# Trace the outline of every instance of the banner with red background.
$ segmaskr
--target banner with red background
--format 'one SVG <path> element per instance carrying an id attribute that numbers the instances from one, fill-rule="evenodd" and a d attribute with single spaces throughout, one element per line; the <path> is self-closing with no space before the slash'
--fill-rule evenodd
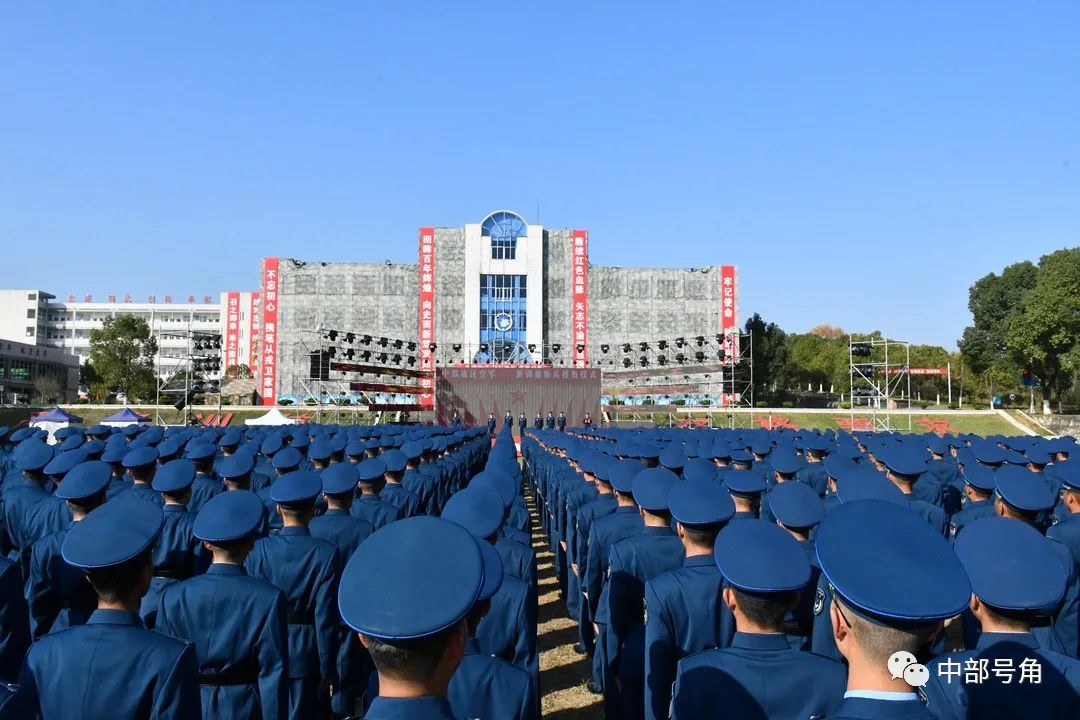
<path id="1" fill-rule="evenodd" d="M 419 258 L 418 267 L 419 277 L 418 328 L 420 369 L 426 371 L 435 371 L 435 357 L 429 346 L 435 342 L 434 324 L 435 320 L 435 253 L 434 228 L 419 229 Z M 434 408 L 434 378 L 423 378 L 420 383 L 424 389 L 419 398 L 421 407 L 425 409 Z"/>
<path id="2" fill-rule="evenodd" d="M 586 367 L 588 354 L 588 239 L 586 230 L 573 230 L 571 244 L 571 279 L 572 287 L 571 320 L 572 333 L 571 352 L 572 366 L 578 368 Z"/>
<path id="3" fill-rule="evenodd" d="M 278 318 L 279 262 L 278 258 L 264 258 L 262 266 L 262 285 L 261 296 L 263 300 L 261 317 L 260 394 L 262 405 L 274 405 L 276 400 L 277 331 Z"/>

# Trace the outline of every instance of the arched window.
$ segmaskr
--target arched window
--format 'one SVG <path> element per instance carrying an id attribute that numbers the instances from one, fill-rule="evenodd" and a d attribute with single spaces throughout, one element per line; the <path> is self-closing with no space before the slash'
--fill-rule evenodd
<path id="1" fill-rule="evenodd" d="M 527 236 L 527 223 L 518 214 L 508 211 L 496 211 L 482 221 L 481 235 L 491 239 L 491 259 L 504 259 L 508 260 L 516 258 L 516 239 Z"/>

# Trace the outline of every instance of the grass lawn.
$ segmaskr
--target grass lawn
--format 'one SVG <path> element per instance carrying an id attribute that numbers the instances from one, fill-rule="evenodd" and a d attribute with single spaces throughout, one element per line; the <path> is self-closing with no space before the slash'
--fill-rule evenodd
<path id="1" fill-rule="evenodd" d="M 979 415 L 912 413 L 912 432 L 920 433 L 933 430 L 956 433 L 972 433 L 982 435 L 1000 434 L 1007 435 L 1015 435 L 1020 434 L 1016 428 L 996 415 Z M 774 425 L 785 418 L 790 425 L 802 428 L 839 429 L 849 422 L 851 415 L 843 410 L 838 410 L 834 413 L 825 414 L 776 411 L 771 413 Z M 890 428 L 899 431 L 907 431 L 908 427 L 907 413 L 895 413 L 890 416 Z M 754 427 L 758 426 L 762 419 L 769 417 L 769 413 L 760 414 L 754 413 Z M 871 416 L 856 414 L 856 422 L 871 420 Z"/>

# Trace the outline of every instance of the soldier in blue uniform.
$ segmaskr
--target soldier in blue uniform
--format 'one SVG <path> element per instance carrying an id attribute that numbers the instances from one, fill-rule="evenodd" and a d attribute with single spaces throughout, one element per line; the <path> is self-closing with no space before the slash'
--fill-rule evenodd
<path id="1" fill-rule="evenodd" d="M 926 471 L 926 461 L 922 454 L 906 447 L 893 447 L 885 449 L 878 458 L 886 468 L 888 479 L 894 483 L 908 499 L 909 509 L 922 518 L 944 537 L 948 536 L 947 518 L 943 509 L 939 506 L 917 498 L 913 492 L 913 487 Z"/>
<path id="2" fill-rule="evenodd" d="M 538 430 L 542 429 L 544 425 L 543 417 L 539 411 L 535 415 L 533 422 L 533 429 Z"/>
<path id="3" fill-rule="evenodd" d="M 761 497 L 766 487 L 765 481 L 759 474 L 749 470 L 732 469 L 724 472 L 722 478 L 730 494 L 735 507 L 734 519 L 757 519 L 761 502 Z"/>
<path id="4" fill-rule="evenodd" d="M 343 567 L 356 551 L 359 546 L 374 530 L 370 522 L 350 515 L 356 487 L 356 471 L 350 463 L 337 463 L 319 473 L 327 509 L 325 513 L 312 519 L 309 528 L 312 536 L 333 543 L 338 550 L 339 566 Z M 355 635 L 346 626 L 340 625 L 338 635 L 337 673 L 338 681 L 332 701 L 332 708 L 335 716 L 344 717 L 353 713 L 362 695 L 370 668 L 370 661 Z"/>
<path id="5" fill-rule="evenodd" d="M 933 636 L 941 631 L 945 619 L 961 613 L 971 598 L 971 586 L 963 567 L 946 539 L 905 507 L 888 501 L 858 500 L 843 503 L 828 512 L 818 527 L 815 541 L 824 579 L 835 589 L 827 611 L 832 624 L 835 644 L 849 665 L 847 689 L 841 703 L 829 716 L 831 720 L 932 720 L 934 716 L 927 710 L 911 686 L 902 678 L 889 673 L 889 657 L 902 650 L 918 657 Z"/>
<path id="6" fill-rule="evenodd" d="M 993 494 L 996 485 L 994 471 L 978 463 L 965 468 L 962 476 L 964 484 L 964 501 L 960 510 L 950 518 L 949 527 L 949 538 L 955 540 L 966 525 L 974 520 L 984 517 L 991 517 L 996 514 L 994 506 Z"/>
<path id="7" fill-rule="evenodd" d="M 820 571 L 811 534 L 824 515 L 824 503 L 814 490 L 801 483 L 781 483 L 769 493 L 774 520 L 789 533 L 803 551 L 810 566 L 810 578 L 806 586 L 800 590 L 798 601 L 790 613 L 795 626 L 790 629 L 793 638 L 801 649 L 810 650 L 814 619 L 814 606 Z"/>
<path id="8" fill-rule="evenodd" d="M 602 592 L 608 571 L 609 548 L 617 542 L 641 531 L 644 525 L 632 491 L 634 478 L 644 470 L 639 467 L 620 464 L 610 472 L 610 481 L 615 494 L 617 507 L 610 515 L 596 518 L 591 526 L 587 543 L 583 595 L 586 602 L 581 609 L 583 614 L 587 611 L 593 625 L 593 633 L 596 640 L 596 647 L 593 657 L 593 677 L 590 688 L 594 692 L 601 693 L 605 680 L 607 618 L 598 617 Z"/>
<path id="9" fill-rule="evenodd" d="M 972 520 L 955 542 L 955 550 L 967 572 L 974 592 L 968 607 L 983 629 L 975 648 L 943 656 L 930 663 L 930 679 L 924 690 L 928 708 L 940 720 L 963 720 L 986 717 L 1017 718 L 1029 717 L 1066 719 L 1080 717 L 1080 661 L 1041 646 L 1030 630 L 1038 616 L 1058 606 L 1065 592 L 1066 572 L 1039 532 L 1030 526 L 994 516 Z M 965 682 L 965 671 L 985 660 L 990 671 L 976 683 Z M 1030 682 L 1034 666 L 1038 666 L 1038 683 Z M 1028 683 L 1019 682 L 1027 668 Z"/>
<path id="10" fill-rule="evenodd" d="M 526 416 L 523 411 L 519 414 L 518 421 L 518 433 L 520 437 L 523 437 L 528 424 Z"/>
<path id="11" fill-rule="evenodd" d="M 632 460 L 611 461 L 607 459 L 595 462 L 593 475 L 597 492 L 593 499 L 579 508 L 573 520 L 572 542 L 568 550 L 571 571 L 577 579 L 575 583 L 579 594 L 578 605 L 579 644 L 574 648 L 578 653 L 592 654 L 595 640 L 592 625 L 593 620 L 589 613 L 589 604 L 585 598 L 584 578 L 588 540 L 592 524 L 595 519 L 613 513 L 618 505 L 609 479 L 618 464 L 625 464 L 625 469 L 619 471 L 631 477 L 642 469 L 639 462 Z"/>
<path id="12" fill-rule="evenodd" d="M 545 427 L 550 430 L 555 429 L 555 419 L 551 411 L 548 411 L 545 420 Z"/>
<path id="13" fill-rule="evenodd" d="M 126 497 L 134 497 L 147 502 L 153 503 L 161 507 L 164 503 L 160 494 L 151 487 L 157 467 L 158 454 L 156 449 L 151 447 L 142 447 L 131 451 L 124 457 L 123 464 L 127 470 L 132 482 L 131 486 L 122 494 Z"/>
<path id="14" fill-rule="evenodd" d="M 806 464 L 797 474 L 798 479 L 812 488 L 818 493 L 819 497 L 824 497 L 826 490 L 827 474 L 822 463 L 827 456 L 831 447 L 829 440 L 822 436 L 814 434 L 804 440 L 804 445 Z"/>
<path id="15" fill-rule="evenodd" d="M 995 474 L 996 489 L 995 508 L 997 515 L 1023 522 L 1041 532 L 1040 518 L 1053 507 L 1056 498 L 1049 484 L 1038 476 L 1021 467 L 1007 465 L 1001 467 Z M 1053 618 L 1052 633 L 1049 628 L 1036 626 L 1033 630 L 1047 648 L 1061 651 L 1074 658 L 1080 653 L 1080 580 L 1070 549 L 1052 538 L 1046 538 L 1051 550 L 1067 570 L 1066 591 L 1059 607 L 1051 614 Z M 969 614 L 965 614 L 965 647 L 973 647 L 975 635 Z M 1062 643 L 1060 647 L 1054 645 L 1054 641 Z"/>
<path id="16" fill-rule="evenodd" d="M 23 521 L 26 539 L 31 544 L 44 536 L 65 528 L 70 524 L 71 514 L 64 501 L 55 495 L 55 489 L 54 494 L 44 497 L 38 502 L 27 508 Z M 70 470 L 86 459 L 85 452 L 79 449 L 62 452 L 54 457 L 44 469 L 45 474 L 49 477 L 53 488 L 59 488 Z"/>
<path id="17" fill-rule="evenodd" d="M 493 413 L 489 413 L 487 420 L 487 428 L 489 436 L 494 436 L 496 430 L 497 422 L 495 418 Z"/>
<path id="18" fill-rule="evenodd" d="M 191 490 L 195 475 L 195 464 L 186 459 L 177 459 L 160 466 L 156 472 L 152 487 L 163 496 L 164 524 L 152 554 L 154 573 L 149 590 L 144 597 L 140 614 L 146 627 L 154 628 L 158 601 L 165 588 L 172 584 L 189 578 L 204 571 L 210 560 L 192 531 L 196 515 L 188 510 L 187 504 L 191 498 Z"/>
<path id="19" fill-rule="evenodd" d="M 498 590 L 491 596 L 490 607 L 476 629 L 475 636 L 476 644 L 484 653 L 498 657 L 523 669 L 531 676 L 533 688 L 539 688 L 539 670 L 537 646 L 537 609 L 535 595 L 526 581 L 506 573 Z M 496 493 L 486 488 L 470 487 L 452 495 L 443 511 L 442 518 L 455 522 L 465 528 L 479 541 L 484 542 L 496 549 L 497 534 L 503 520 L 502 502 Z"/>
<path id="20" fill-rule="evenodd" d="M 223 490 L 220 477 L 214 468 L 214 459 L 216 455 L 216 450 L 212 444 L 199 442 L 188 446 L 186 456 L 195 466 L 195 478 L 192 485 L 192 496 L 188 506 L 192 513 L 197 513 L 212 498 Z M 234 453 L 228 456 L 235 457 Z"/>
<path id="21" fill-rule="evenodd" d="M 511 413 L 508 409 L 505 413 L 503 420 L 503 427 L 504 431 L 512 431 L 514 421 Z"/>
<path id="22" fill-rule="evenodd" d="M 384 477 L 385 483 L 379 494 L 381 499 L 399 508 L 401 517 L 410 517 L 420 513 L 420 500 L 418 496 L 404 487 L 403 480 L 409 457 L 400 449 L 391 449 L 382 453 L 379 458 L 386 466 Z"/>
<path id="23" fill-rule="evenodd" d="M 105 449 L 100 457 L 101 461 L 108 463 L 112 471 L 107 497 L 112 497 L 130 487 L 123 464 L 123 459 L 131 449 L 125 444 L 117 444 Z M 160 448 L 170 441 L 166 440 L 159 445 L 159 462 L 161 462 Z"/>
<path id="24" fill-rule="evenodd" d="M 474 637 L 479 624 L 489 609 L 491 599 L 498 590 L 504 578 L 501 558 L 490 544 L 479 542 L 484 562 L 484 581 L 476 603 L 466 617 L 470 637 L 466 644 L 464 657 L 450 681 L 447 694 L 454 716 L 462 718 L 506 718 L 510 720 L 535 720 L 538 716 L 538 696 L 528 673 L 514 665 L 484 652 Z"/>
<path id="25" fill-rule="evenodd" d="M 39 639 L 50 632 L 84 624 L 96 608 L 97 597 L 80 570 L 64 562 L 61 554 L 63 543 L 68 533 L 68 527 L 37 540 L 31 552 L 28 578 L 26 582 L 26 599 L 30 613 L 30 628 L 33 639 Z M 65 502 L 72 516 L 72 522 L 80 521 L 90 512 L 104 503 L 111 474 L 108 465 L 100 461 L 88 461 L 69 472 L 67 481 L 57 490 L 57 497 Z"/>
<path id="26" fill-rule="evenodd" d="M 254 577 L 270 582 L 284 593 L 287 601 L 289 701 L 290 717 L 312 717 L 329 714 L 329 689 L 336 679 L 337 633 L 338 617 L 333 602 L 339 568 L 337 550 L 331 543 L 312 537 L 308 529 L 322 485 L 317 473 L 297 470 L 281 477 L 270 487 L 271 499 L 275 502 L 283 527 L 277 534 L 259 540 L 245 562 L 246 569 Z"/>
<path id="27" fill-rule="evenodd" d="M 1062 481 L 1061 506 L 1064 514 L 1061 520 L 1047 530 L 1046 536 L 1063 544 L 1070 550 L 1075 568 L 1080 568 L 1080 463 L 1074 464 L 1066 462 L 1057 467 L 1057 471 Z"/>
<path id="28" fill-rule="evenodd" d="M 378 670 L 379 696 L 372 701 L 365 715 L 366 720 L 455 720 L 455 715 L 446 697 L 449 684 L 465 654 L 468 633 L 466 617 L 480 596 L 484 578 L 483 554 L 472 534 L 454 522 L 432 517 L 415 517 L 388 525 L 365 541 L 343 570 L 338 602 L 343 620 L 358 633 Z"/>
<path id="29" fill-rule="evenodd" d="M 644 709 L 646 720 L 660 720 L 668 717 L 677 664 L 684 657 L 707 649 L 727 646 L 734 633 L 734 619 L 729 609 L 722 604 L 721 591 L 722 579 L 713 557 L 713 547 L 717 534 L 734 513 L 734 505 L 727 491 L 718 483 L 691 478 L 673 487 L 668 497 L 669 509 L 685 552 L 682 567 L 662 573 L 646 582 L 644 593 L 645 638 L 644 643 L 645 670 Z"/>
<path id="30" fill-rule="evenodd" d="M 722 599 L 734 615 L 737 629 L 729 647 L 702 652 L 680 661 L 673 691 L 671 719 L 742 717 L 761 716 L 780 720 L 822 717 L 833 712 L 841 701 L 847 679 L 844 665 L 791 647 L 784 632 L 784 617 L 797 601 L 797 596 L 810 580 L 810 567 L 803 550 L 782 528 L 762 521 L 733 522 L 716 537 L 714 559 L 726 582 Z"/>
<path id="31" fill-rule="evenodd" d="M 164 520 L 159 506 L 131 497 L 112 499 L 71 526 L 62 548 L 63 560 L 85 572 L 98 597 L 98 608 L 84 625 L 48 635 L 31 646 L 22 672 L 19 693 L 21 702 L 44 720 L 75 718 L 85 720 L 187 720 L 201 716 L 195 648 L 190 645 L 143 628 L 137 614 L 141 598 L 149 585 L 152 567 L 150 553 Z"/>
<path id="32" fill-rule="evenodd" d="M 561 432 L 565 431 L 567 421 L 564 412 L 560 410 L 556 423 L 557 429 Z"/>
<path id="33" fill-rule="evenodd" d="M 354 466 L 361 494 L 351 507 L 351 514 L 370 523 L 376 531 L 402 517 L 402 509 L 383 499 L 380 494 L 385 484 L 386 465 L 381 458 L 370 458 Z"/>
<path id="34" fill-rule="evenodd" d="M 207 720 L 228 720 L 241 717 L 259 720 L 284 720 L 288 715 L 288 700 L 286 600 L 275 586 L 248 576 L 243 563 L 250 552 L 263 517 L 263 503 L 254 493 L 245 490 L 222 494 L 208 502 L 195 520 L 193 531 L 214 559 L 205 573 L 170 586 L 162 594 L 157 612 L 156 631 L 195 644 L 198 656 L 202 719 Z"/>
<path id="35" fill-rule="evenodd" d="M 22 576 L 18 564 L 0 554 L 0 683 L 17 683 L 24 658 L 31 641 L 30 629 L 27 622 L 28 614 L 27 603 L 23 595 L 23 585 Z"/>
<path id="36" fill-rule="evenodd" d="M 770 493 L 775 487 L 796 479 L 799 471 L 804 468 L 806 464 L 804 460 L 789 450 L 778 448 L 770 456 L 769 466 L 772 470 L 771 476 L 766 479 L 767 488 L 761 499 L 759 513 L 760 518 L 772 523 L 775 519 L 770 506 Z M 809 483 L 802 483 L 809 488 Z"/>
<path id="37" fill-rule="evenodd" d="M 638 533 L 614 543 L 609 551 L 607 582 L 603 590 L 598 617 L 607 619 L 606 658 L 608 677 L 618 677 L 618 684 L 605 682 L 604 691 L 606 708 L 618 702 L 621 717 L 628 720 L 644 717 L 644 590 L 646 582 L 661 573 L 681 567 L 685 555 L 682 542 L 671 530 L 667 496 L 680 481 L 677 475 L 669 469 L 661 467 L 644 470 L 636 475 L 633 482 L 633 494 L 645 526 Z"/>
<path id="38" fill-rule="evenodd" d="M 4 537 L 0 537 L 0 552 L 10 553 L 10 558 L 23 561 L 21 569 L 25 573 L 25 564 L 32 545 L 24 525 L 27 509 L 51 494 L 46 488 L 48 480 L 42 469 L 53 459 L 53 451 L 48 445 L 35 439 L 28 439 L 15 448 L 13 455 L 16 471 L 22 475 L 21 479 L 14 479 L 4 488 L 2 509 Z"/>

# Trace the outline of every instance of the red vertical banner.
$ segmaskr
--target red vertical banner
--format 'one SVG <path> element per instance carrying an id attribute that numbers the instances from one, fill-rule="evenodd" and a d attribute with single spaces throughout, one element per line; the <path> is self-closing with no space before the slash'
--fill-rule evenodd
<path id="1" fill-rule="evenodd" d="M 737 355 L 739 351 L 737 316 L 737 292 L 736 269 L 734 265 L 721 265 L 721 332 L 724 338 L 724 351 L 730 355 Z"/>
<path id="2" fill-rule="evenodd" d="M 241 357 L 247 357 L 249 367 L 254 377 L 261 377 L 259 373 L 260 363 L 259 345 L 261 341 L 261 305 L 259 292 L 252 292 L 251 297 L 251 302 L 249 320 L 248 348 L 243 348 Z"/>
<path id="3" fill-rule="evenodd" d="M 588 337 L 588 236 L 586 230 L 573 230 L 571 242 L 571 281 L 572 285 L 571 320 L 572 333 L 571 356 L 573 367 L 582 368 L 587 366 L 588 351 L 587 347 Z"/>
<path id="4" fill-rule="evenodd" d="M 224 371 L 239 364 L 239 334 L 240 292 L 231 291 L 226 293 L 225 352 Z"/>
<path id="5" fill-rule="evenodd" d="M 262 287 L 261 296 L 263 300 L 262 309 L 260 367 L 260 394 L 263 405 L 274 405 L 276 401 L 277 329 L 278 320 L 279 276 L 279 258 L 264 258 L 262 268 Z"/>
<path id="6" fill-rule="evenodd" d="M 424 389 L 419 398 L 419 403 L 423 409 L 434 409 L 434 380 L 435 356 L 430 346 L 436 342 L 434 326 L 435 320 L 435 252 L 434 228 L 421 228 L 419 232 L 418 281 L 419 299 L 418 334 L 419 366 L 421 370 L 432 374 L 421 379 L 420 384 Z"/>

